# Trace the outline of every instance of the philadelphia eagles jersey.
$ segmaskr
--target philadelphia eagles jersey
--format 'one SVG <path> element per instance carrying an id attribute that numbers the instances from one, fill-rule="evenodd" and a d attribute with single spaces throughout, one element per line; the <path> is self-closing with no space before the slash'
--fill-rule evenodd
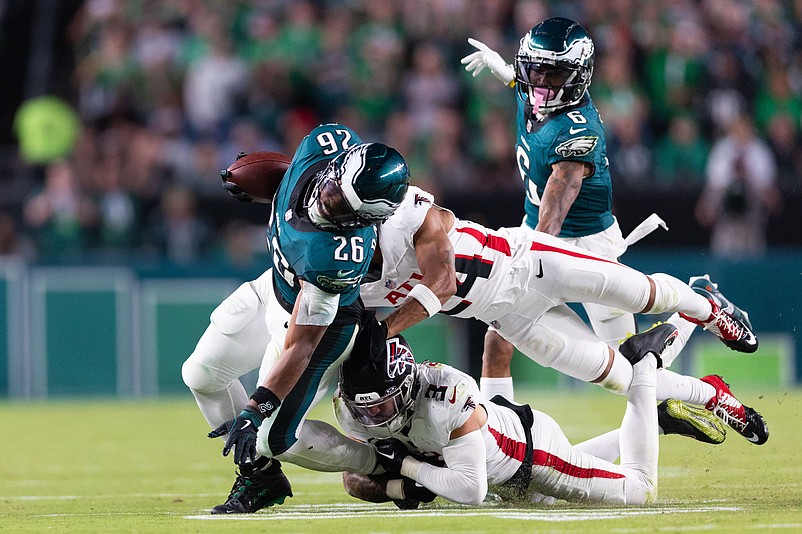
<path id="1" fill-rule="evenodd" d="M 359 297 L 359 284 L 368 269 L 376 244 L 376 230 L 374 226 L 344 230 L 321 230 L 311 223 L 304 208 L 313 179 L 330 161 L 350 147 L 362 143 L 357 134 L 348 127 L 338 124 L 325 124 L 314 129 L 300 144 L 273 199 L 273 211 L 267 232 L 268 246 L 272 261 L 275 284 L 283 301 L 291 308 L 300 290 L 300 280 L 304 280 L 329 293 L 340 294 L 340 306 L 349 306 Z"/>
<path id="2" fill-rule="evenodd" d="M 559 237 L 580 237 L 599 233 L 613 224 L 611 179 L 606 151 L 606 139 L 603 123 L 587 92 L 580 102 L 567 110 L 548 116 L 541 121 L 531 121 L 526 118 L 523 101 L 518 101 L 516 156 L 520 172 L 526 189 L 525 208 L 525 224 L 534 229 L 538 224 L 540 200 L 552 171 L 552 165 L 560 161 L 576 161 L 590 163 L 593 168 L 592 174 L 584 178 L 579 194 L 566 215 Z"/>

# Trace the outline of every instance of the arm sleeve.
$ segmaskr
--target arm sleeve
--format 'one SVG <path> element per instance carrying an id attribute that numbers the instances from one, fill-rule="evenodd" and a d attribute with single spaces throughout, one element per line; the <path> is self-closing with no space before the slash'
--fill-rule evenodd
<path id="1" fill-rule="evenodd" d="M 323 326 L 328 326 L 333 322 L 338 310 L 340 298 L 339 294 L 328 293 L 310 283 L 304 283 L 300 298 L 298 313 L 296 319 L 296 323 L 300 325 Z"/>
<path id="2" fill-rule="evenodd" d="M 481 504 L 487 492 L 487 477 L 485 444 L 480 431 L 476 430 L 458 438 L 451 440 L 442 452 L 447 467 L 438 467 L 425 463 L 413 464 L 412 473 L 402 468 L 402 474 L 415 480 L 433 492 L 452 501 L 463 504 L 476 505 Z"/>

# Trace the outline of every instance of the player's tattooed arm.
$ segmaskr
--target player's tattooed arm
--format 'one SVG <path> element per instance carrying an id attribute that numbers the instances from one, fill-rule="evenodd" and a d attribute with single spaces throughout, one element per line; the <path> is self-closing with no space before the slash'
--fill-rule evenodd
<path id="1" fill-rule="evenodd" d="M 345 471 L 343 474 L 343 482 L 344 488 L 350 496 L 369 502 L 380 503 L 392 500 L 386 495 L 386 487 L 387 477 L 373 476 L 366 475 Z"/>
<path id="2" fill-rule="evenodd" d="M 575 161 L 559 161 L 552 166 L 552 173 L 547 182 L 541 201 L 539 213 L 539 220 L 536 230 L 553 235 L 559 235 L 562 225 L 571 206 L 578 196 L 584 177 L 589 174 L 591 167 L 586 163 Z"/>

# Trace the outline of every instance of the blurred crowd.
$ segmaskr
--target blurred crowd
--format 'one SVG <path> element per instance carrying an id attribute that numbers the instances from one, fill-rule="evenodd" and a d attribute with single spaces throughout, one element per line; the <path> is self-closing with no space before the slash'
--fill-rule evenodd
<path id="1" fill-rule="evenodd" d="M 464 72 L 459 60 L 472 50 L 466 39 L 475 36 L 512 62 L 521 37 L 539 20 L 560 14 L 581 22 L 595 40 L 596 62 L 590 92 L 605 121 L 614 187 L 667 191 L 699 190 L 698 222 L 713 229 L 713 246 L 726 255 L 732 236 L 754 234 L 749 250 L 757 253 L 765 247 L 764 220 L 782 209 L 782 192 L 802 186 L 802 1 L 768 0 L 612 0 L 608 1 L 482 0 L 269 0 L 261 1 L 165 0 L 86 0 L 67 28 L 76 66 L 71 80 L 81 127 L 69 156 L 43 165 L 40 187 L 24 200 L 20 238 L 2 249 L 40 258 L 80 256 L 88 251 L 99 257 L 128 257 L 132 252 L 184 263 L 215 254 L 235 263 L 249 261 L 264 248 L 263 228 L 233 217 L 227 225 L 212 224 L 197 202 L 213 197 L 231 203 L 220 190 L 219 170 L 228 166 L 240 151 L 270 150 L 292 154 L 300 139 L 319 122 L 344 121 L 366 139 L 389 143 L 408 158 L 414 183 L 441 195 L 467 191 L 494 196 L 524 194 L 514 156 L 515 94 L 486 72 L 474 79 Z"/>

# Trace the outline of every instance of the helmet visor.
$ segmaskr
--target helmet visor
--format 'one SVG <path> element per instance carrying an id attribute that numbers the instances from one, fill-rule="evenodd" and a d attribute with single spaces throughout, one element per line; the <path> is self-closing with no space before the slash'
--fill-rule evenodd
<path id="1" fill-rule="evenodd" d="M 405 410 L 405 404 L 402 392 L 402 388 L 398 388 L 393 393 L 388 396 L 380 397 L 375 393 L 364 395 L 360 394 L 356 394 L 357 400 L 352 400 L 344 397 L 346 405 L 351 413 L 358 422 L 367 428 L 379 427 L 388 425 L 401 416 Z"/>
<path id="2" fill-rule="evenodd" d="M 517 70 L 516 75 L 517 82 L 525 85 L 532 86 L 555 88 L 563 87 L 569 80 L 574 72 L 574 69 L 540 61 L 527 61 L 519 58 L 516 62 L 516 66 Z"/>
<path id="3" fill-rule="evenodd" d="M 313 193 L 308 207 L 310 218 L 317 224 L 321 226 L 329 226 L 340 229 L 368 227 L 372 223 L 364 218 L 353 209 L 343 193 L 339 173 L 339 167 L 332 162 L 325 170 Z"/>

